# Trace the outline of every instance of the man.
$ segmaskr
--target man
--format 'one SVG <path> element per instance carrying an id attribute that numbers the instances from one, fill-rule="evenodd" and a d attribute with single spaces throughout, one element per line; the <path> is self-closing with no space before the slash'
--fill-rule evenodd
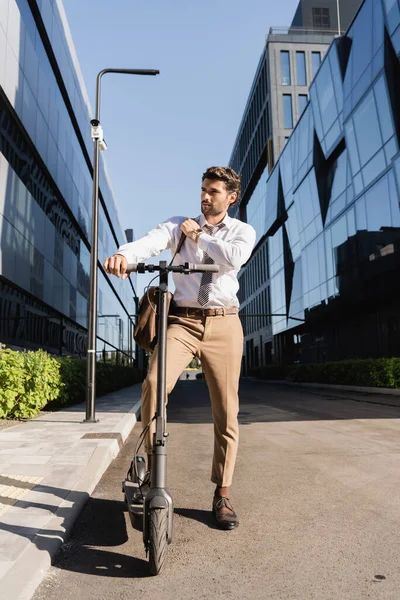
<path id="1" fill-rule="evenodd" d="M 229 499 L 229 490 L 234 470 L 238 444 L 238 388 L 243 346 L 243 334 L 238 312 L 239 303 L 236 295 L 239 287 L 237 277 L 239 269 L 250 257 L 257 236 L 251 226 L 228 216 L 228 208 L 237 203 L 240 196 L 240 177 L 229 167 L 211 167 L 203 174 L 201 193 L 201 215 L 195 220 L 183 217 L 174 217 L 164 222 L 141 239 L 120 247 L 117 254 L 105 260 L 104 265 L 105 272 L 126 278 L 127 263 L 138 263 L 169 248 L 173 253 L 178 245 L 182 231 L 187 237 L 175 260 L 176 265 L 184 262 L 199 263 L 216 263 L 220 268 L 219 273 L 197 273 L 186 276 L 174 275 L 175 290 L 172 311 L 170 315 L 167 336 L 167 395 L 171 392 L 180 374 L 194 356 L 200 357 L 210 394 L 214 426 L 214 451 L 211 480 L 216 486 L 212 508 L 217 525 L 223 529 L 232 529 L 240 523 Z M 151 360 L 147 377 L 143 383 L 142 414 L 143 427 L 149 423 L 156 410 L 157 346 Z M 151 470 L 151 446 L 153 430 L 148 435 L 146 441 L 146 451 L 148 455 L 148 466 Z"/>

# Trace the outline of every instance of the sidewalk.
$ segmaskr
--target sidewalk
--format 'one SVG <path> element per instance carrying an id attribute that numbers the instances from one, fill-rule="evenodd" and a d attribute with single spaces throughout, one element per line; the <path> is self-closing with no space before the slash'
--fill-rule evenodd
<path id="1" fill-rule="evenodd" d="M 96 417 L 100 422 L 92 424 L 81 423 L 85 416 L 85 403 L 52 413 L 50 412 L 34 420 L 0 430 L 0 596 L 2 600 L 29 600 L 45 574 L 59 548 L 66 539 L 78 515 L 105 471 L 134 427 L 141 402 L 141 385 L 139 384 L 98 399 L 96 403 Z"/>

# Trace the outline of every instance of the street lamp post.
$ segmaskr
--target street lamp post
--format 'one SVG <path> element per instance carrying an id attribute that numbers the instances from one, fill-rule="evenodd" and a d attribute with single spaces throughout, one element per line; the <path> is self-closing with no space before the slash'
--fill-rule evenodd
<path id="1" fill-rule="evenodd" d="M 337 0 L 337 10 L 338 28 L 338 35 L 341 36 L 341 26 L 340 9 L 340 0 Z"/>
<path id="2" fill-rule="evenodd" d="M 102 128 L 100 124 L 100 113 L 101 79 L 104 74 L 111 73 L 138 75 L 149 75 L 154 76 L 159 74 L 159 70 L 128 69 L 117 69 L 109 68 L 98 72 L 96 84 L 96 103 L 95 118 L 91 120 L 92 136 L 94 143 L 93 177 L 92 194 L 92 216 L 91 239 L 90 279 L 89 302 L 88 330 L 87 371 L 86 416 L 85 423 L 93 423 L 97 421 L 95 417 L 95 403 L 96 347 L 97 325 L 97 284 L 98 240 L 98 205 L 99 183 L 99 151 L 106 149 Z"/>

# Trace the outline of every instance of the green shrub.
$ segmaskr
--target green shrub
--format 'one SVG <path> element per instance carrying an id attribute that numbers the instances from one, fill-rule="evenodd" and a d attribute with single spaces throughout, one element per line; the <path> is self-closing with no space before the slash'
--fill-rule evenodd
<path id="1" fill-rule="evenodd" d="M 370 387 L 379 387 L 396 388 L 400 387 L 400 358 L 382 358 L 380 359 L 368 359 L 350 360 L 320 364 L 297 365 L 293 373 L 294 380 L 300 382 L 308 382 L 350 385 Z"/>
<path id="2" fill-rule="evenodd" d="M 270 366 L 251 369 L 250 374 L 261 379 L 288 379 L 303 383 L 322 383 L 338 385 L 345 385 L 373 387 L 400 388 L 400 358 L 381 358 L 379 359 L 358 359 L 317 364 L 299 364 L 288 366 Z"/>
<path id="3" fill-rule="evenodd" d="M 87 361 L 68 357 L 57 358 L 60 364 L 60 373 L 64 386 L 56 405 L 59 406 L 71 405 L 85 401 L 86 396 L 87 374 Z M 96 396 L 101 396 L 134 384 L 143 381 L 143 373 L 134 367 L 119 365 L 113 363 L 96 362 Z M 54 403 L 49 409 L 54 408 Z"/>
<path id="4" fill-rule="evenodd" d="M 56 406 L 60 406 L 79 403 L 85 399 L 86 381 L 86 360 L 76 359 L 68 357 L 63 357 L 61 358 L 57 358 L 60 366 L 60 373 L 61 379 L 64 385 L 56 404 Z"/>
<path id="5" fill-rule="evenodd" d="M 50 409 L 83 402 L 86 396 L 86 369 L 87 361 L 68 357 L 54 357 L 42 350 L 34 351 L 18 352 L 5 348 L 0 348 L 0 418 L 31 418 L 37 414 L 50 403 Z M 141 371 L 132 367 L 107 363 L 97 362 L 96 367 L 96 395 L 100 396 L 140 382 L 144 379 Z"/>
<path id="6" fill-rule="evenodd" d="M 60 375 L 60 365 L 55 359 L 42 350 L 35 352 L 15 352 L 9 349 L 0 348 L 0 418 L 30 418 L 35 415 L 49 402 L 58 398 L 63 385 Z"/>

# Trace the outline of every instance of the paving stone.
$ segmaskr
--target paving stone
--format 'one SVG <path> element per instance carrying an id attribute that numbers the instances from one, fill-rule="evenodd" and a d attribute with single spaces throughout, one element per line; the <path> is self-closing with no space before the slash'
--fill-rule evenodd
<path id="1" fill-rule="evenodd" d="M 52 470 L 52 465 L 48 463 L 44 464 L 19 464 L 17 465 L 12 463 L 8 464 L 1 462 L 0 470 L 1 470 L 3 474 L 12 474 L 17 472 L 21 475 L 44 476 Z"/>
<path id="2" fill-rule="evenodd" d="M 26 475 L 4 474 L 0 474 L 0 516 L 9 510 L 18 500 L 27 495 L 32 488 L 42 480 L 42 477 L 35 477 Z"/>
<path id="3" fill-rule="evenodd" d="M 21 455 L 19 456 L 13 456 L 12 459 L 13 464 L 30 464 L 34 465 L 41 464 L 46 464 L 52 456 L 45 456 L 47 455 L 42 456 L 28 455 Z"/>
<path id="4" fill-rule="evenodd" d="M 0 462 L 2 456 L 10 454 L 15 455 L 22 455 L 26 454 L 27 450 L 27 446 L 26 444 L 22 444 L 18 447 L 10 448 L 0 450 Z M 37 453 L 41 450 L 41 446 L 29 446 L 29 452 L 32 453 Z"/>
<path id="5" fill-rule="evenodd" d="M 0 581 L 3 576 L 10 568 L 14 563 L 10 560 L 1 560 L 1 557 L 0 559 Z"/>
<path id="6" fill-rule="evenodd" d="M 33 528 L 21 527 L 2 522 L 0 526 L 0 561 L 14 561 L 19 557 L 30 541 L 38 531 L 37 527 Z"/>
<path id="7" fill-rule="evenodd" d="M 0 449 L 4 449 L 17 448 L 21 446 L 22 444 L 22 442 L 18 441 L 6 440 L 0 439 Z"/>
<path id="8" fill-rule="evenodd" d="M 86 456 L 71 456 L 57 455 L 52 457 L 52 464 L 58 465 L 59 464 L 64 464 L 83 465 L 87 464 L 88 461 L 90 457 Z"/>

